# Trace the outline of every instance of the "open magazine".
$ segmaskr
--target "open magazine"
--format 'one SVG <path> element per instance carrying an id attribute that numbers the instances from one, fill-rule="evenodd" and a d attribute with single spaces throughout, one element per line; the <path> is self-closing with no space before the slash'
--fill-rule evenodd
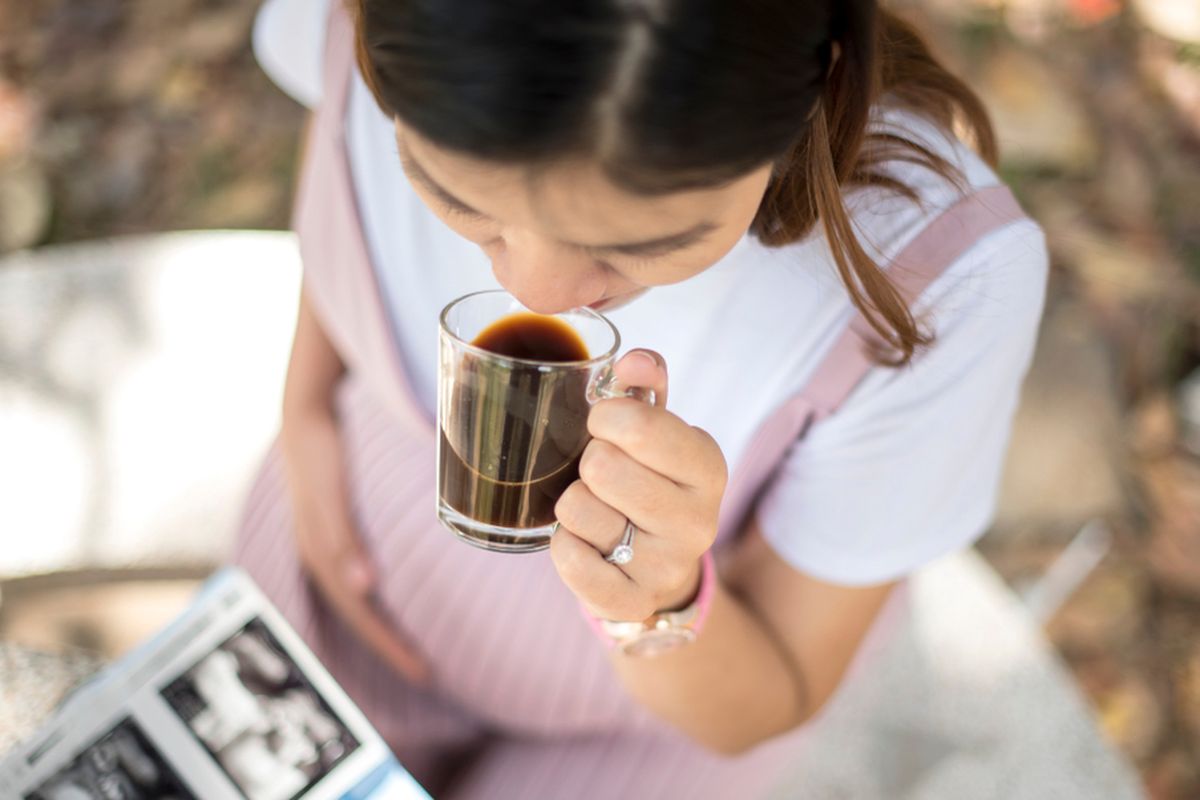
<path id="1" fill-rule="evenodd" d="M 376 731 L 275 608 L 241 570 L 228 567 L 207 581 L 194 602 L 167 628 L 68 696 L 44 727 L 12 751 L 0 765 L 0 797 L 4 800 L 133 800 L 141 798 L 175 798 L 179 800 L 410 800 L 430 797 L 399 764 Z"/>

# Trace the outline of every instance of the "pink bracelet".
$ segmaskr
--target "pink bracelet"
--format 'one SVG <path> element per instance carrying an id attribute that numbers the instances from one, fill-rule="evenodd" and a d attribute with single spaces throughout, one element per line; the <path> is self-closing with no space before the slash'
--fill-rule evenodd
<path id="1" fill-rule="evenodd" d="M 698 635 L 701 631 L 708 616 L 716 586 L 716 571 L 711 549 L 704 552 L 701 561 L 701 577 L 698 592 L 690 605 L 695 608 L 695 619 L 688 627 Z M 590 613 L 581 602 L 580 607 L 592 630 L 612 649 L 618 642 L 603 628 L 603 620 Z"/>
<path id="2" fill-rule="evenodd" d="M 696 633 L 700 633 L 708 616 L 717 581 L 715 565 L 711 549 L 705 551 L 701 561 L 702 569 L 700 586 L 693 604 L 696 608 L 696 618 L 692 628 Z"/>

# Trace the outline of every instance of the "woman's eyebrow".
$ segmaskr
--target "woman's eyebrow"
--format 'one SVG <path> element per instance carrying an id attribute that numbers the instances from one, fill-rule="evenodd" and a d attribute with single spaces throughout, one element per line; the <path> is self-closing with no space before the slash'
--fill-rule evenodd
<path id="1" fill-rule="evenodd" d="M 630 255 L 661 254 L 685 248 L 698 242 L 720 226 L 708 221 L 703 221 L 683 231 L 643 241 L 593 245 L 565 242 L 564 244 L 595 252 L 603 252 Z M 398 143 L 398 154 L 405 172 L 442 201 L 465 212 L 483 217 L 487 216 L 447 191 L 429 175 L 402 145 Z"/>
<path id="2" fill-rule="evenodd" d="M 466 212 L 482 216 L 486 216 L 466 203 L 460 200 L 438 184 L 412 157 L 401 144 L 398 148 L 399 157 L 406 173 L 412 178 L 421 183 L 424 187 L 443 201 L 450 205 L 455 206 Z"/>

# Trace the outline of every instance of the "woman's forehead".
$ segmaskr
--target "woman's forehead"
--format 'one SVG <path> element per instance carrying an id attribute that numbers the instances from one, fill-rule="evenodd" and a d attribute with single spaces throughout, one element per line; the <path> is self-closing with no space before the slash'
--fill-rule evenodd
<path id="1" fill-rule="evenodd" d="M 638 241 L 675 233 L 682 229 L 705 223 L 717 224 L 740 200 L 741 180 L 717 188 L 648 195 L 633 193 L 614 184 L 597 161 L 581 158 L 528 166 L 499 164 L 442 149 L 397 122 L 397 141 L 403 158 L 414 180 L 428 179 L 445 194 L 481 214 L 521 227 L 536 228 L 563 241 L 595 246 L 622 241 Z"/>

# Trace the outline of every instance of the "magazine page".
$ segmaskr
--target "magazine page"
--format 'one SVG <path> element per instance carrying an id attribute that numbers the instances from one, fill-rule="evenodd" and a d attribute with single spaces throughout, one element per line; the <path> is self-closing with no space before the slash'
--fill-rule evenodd
<path id="1" fill-rule="evenodd" d="M 429 798 L 395 759 L 375 730 L 297 635 L 243 572 L 228 568 L 208 581 L 191 606 L 171 625 L 71 695 L 42 730 L 14 750 L 0 766 L 0 797 L 33 800 L 89 800 L 93 798 L 181 798 L 253 800 Z"/>

